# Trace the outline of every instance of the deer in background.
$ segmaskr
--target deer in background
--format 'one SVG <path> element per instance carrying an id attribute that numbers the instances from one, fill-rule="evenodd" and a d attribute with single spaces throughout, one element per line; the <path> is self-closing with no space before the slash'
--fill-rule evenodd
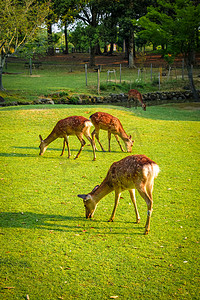
<path id="1" fill-rule="evenodd" d="M 130 89 L 132 90 L 129 90 L 128 95 L 128 103 L 130 107 L 130 101 L 132 98 L 135 102 L 135 106 L 137 109 L 137 102 L 138 100 L 141 104 L 144 111 L 146 111 L 146 105 L 147 104 L 143 103 L 143 99 L 142 94 L 138 91 L 134 89 Z"/>
<path id="2" fill-rule="evenodd" d="M 147 206 L 147 217 L 144 234 L 148 234 L 150 229 L 150 220 L 153 208 L 153 201 L 152 194 L 153 190 L 154 180 L 157 176 L 159 172 L 159 168 L 157 164 L 153 161 L 144 155 L 132 155 L 112 164 L 105 178 L 101 184 L 97 186 L 88 194 L 79 194 L 78 197 L 82 198 L 85 208 L 86 214 L 86 218 L 92 218 L 96 209 L 97 205 L 101 199 L 111 192 L 115 190 L 115 202 L 112 214 L 109 220 L 111 223 L 114 219 L 116 210 L 120 197 L 122 191 L 127 190 L 129 191 L 130 196 L 135 208 L 136 218 L 136 222 L 139 223 L 140 222 L 140 218 L 136 203 L 135 192 L 135 187 L 146 202 Z"/>
<path id="3" fill-rule="evenodd" d="M 110 147 L 111 135 L 112 133 L 115 137 L 119 145 L 121 150 L 124 152 L 124 150 L 119 140 L 118 136 L 124 141 L 126 148 L 127 151 L 130 152 L 132 151 L 133 142 L 131 136 L 128 136 L 123 128 L 123 127 L 119 119 L 107 113 L 101 112 L 96 112 L 90 116 L 90 119 L 93 124 L 95 128 L 92 134 L 93 143 L 95 144 L 95 136 L 102 150 L 102 151 L 106 152 L 105 151 L 99 139 L 99 133 L 100 129 L 104 130 L 108 132 L 108 150 L 110 153 Z"/>
<path id="4" fill-rule="evenodd" d="M 68 151 L 68 157 L 69 159 L 71 155 L 69 145 L 68 136 L 72 135 L 76 135 L 79 140 L 81 144 L 80 150 L 78 152 L 75 158 L 75 159 L 78 158 L 82 150 L 86 143 L 83 138 L 83 135 L 88 139 L 91 144 L 93 149 L 93 153 L 94 157 L 93 160 L 96 160 L 95 150 L 95 146 L 90 135 L 90 129 L 92 125 L 92 124 L 89 120 L 82 116 L 71 116 L 57 122 L 57 123 L 50 134 L 49 135 L 45 140 L 43 140 L 41 135 L 39 135 L 41 142 L 39 147 L 40 151 L 39 155 L 43 155 L 46 150 L 48 145 L 52 142 L 58 138 L 64 138 L 63 147 L 62 151 L 61 156 L 63 155 L 65 150 L 65 146 L 67 145 Z"/>

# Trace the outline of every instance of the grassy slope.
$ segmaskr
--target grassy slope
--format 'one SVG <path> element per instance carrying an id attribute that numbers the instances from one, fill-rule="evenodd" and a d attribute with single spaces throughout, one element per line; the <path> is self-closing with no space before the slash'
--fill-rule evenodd
<path id="1" fill-rule="evenodd" d="M 181 110 L 171 107 L 152 107 L 145 111 L 110 107 L 78 106 L 32 106 L 33 107 L 0 108 L 1 144 L 0 158 L 1 162 L 1 212 L 0 216 L 1 260 L 1 281 L 0 299 L 24 299 L 27 293 L 31 300 L 50 299 L 109 299 L 111 295 L 122 299 L 199 299 L 198 281 L 199 277 L 199 254 L 198 250 L 199 226 L 199 200 L 199 131 L 199 112 Z M 127 133 L 132 134 L 135 140 L 133 153 L 147 155 L 159 164 L 161 172 L 155 182 L 154 195 L 154 208 L 150 234 L 144 237 L 143 233 L 146 216 L 146 204 L 137 193 L 138 206 L 141 217 L 141 224 L 134 224 L 135 218 L 128 192 L 123 192 L 114 223 L 107 223 L 114 205 L 114 196 L 112 193 L 100 201 L 93 220 L 89 221 L 84 218 L 84 209 L 82 201 L 75 195 L 88 192 L 103 179 L 111 163 L 129 154 L 120 152 L 114 137 L 112 141 L 112 153 L 97 152 L 97 162 L 92 161 L 92 147 L 86 146 L 78 160 L 68 159 L 60 156 L 63 141 L 58 140 L 51 144 L 43 157 L 39 157 L 39 132 L 45 138 L 59 119 L 72 115 L 82 115 L 88 117 L 98 109 L 119 117 Z M 75 137 L 69 137 L 73 157 L 77 152 L 80 143 Z M 102 144 L 107 148 L 107 135 L 101 131 Z"/>
<path id="2" fill-rule="evenodd" d="M 86 85 L 85 74 L 83 65 L 78 65 L 72 72 L 70 71 L 71 67 L 63 65 L 45 65 L 40 69 L 34 69 L 32 77 L 29 74 L 29 70 L 25 69 L 23 64 L 13 64 L 9 63 L 7 71 L 9 74 L 3 74 L 3 85 L 7 92 L 0 92 L 0 94 L 7 102 L 20 101 L 35 101 L 43 95 L 48 95 L 54 92 L 65 91 L 71 94 L 78 94 L 97 95 L 97 73 L 92 69 L 88 69 L 87 86 Z M 122 71 L 121 79 L 123 84 L 119 86 L 120 74 L 119 68 L 116 67 L 116 76 L 118 84 L 115 85 L 114 75 L 111 76 L 112 84 L 107 82 L 107 68 L 113 69 L 113 66 L 104 66 L 100 74 L 101 90 L 101 95 L 105 96 L 114 93 L 128 92 L 129 88 L 136 88 L 142 93 L 157 91 L 159 89 L 157 79 L 158 73 L 158 69 L 154 69 L 153 74 L 153 82 L 151 82 L 150 75 L 150 69 L 145 69 L 147 73 L 143 74 L 141 80 L 138 81 L 138 70 L 136 69 L 131 70 L 124 67 Z M 168 82 L 166 75 L 162 81 L 160 91 L 178 90 L 182 90 L 184 86 L 188 85 L 188 81 L 180 80 L 180 75 L 178 80 L 169 80 Z M 199 81 L 195 79 L 196 88 L 199 89 L 200 85 Z"/>

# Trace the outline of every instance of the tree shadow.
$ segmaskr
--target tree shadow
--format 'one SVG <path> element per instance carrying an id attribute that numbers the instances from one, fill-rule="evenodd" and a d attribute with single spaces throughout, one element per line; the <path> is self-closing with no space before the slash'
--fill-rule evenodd
<path id="1" fill-rule="evenodd" d="M 80 217 L 75 217 L 56 215 L 41 214 L 30 212 L 2 212 L 0 215 L 0 227 L 3 228 L 13 228 L 42 229 L 61 231 L 70 231 L 76 228 L 78 227 L 76 225 L 72 225 L 72 221 L 80 221 L 83 219 Z M 71 223 L 71 225 L 67 225 L 66 222 Z M 65 224 L 64 225 L 61 223 L 65 222 Z"/>
<path id="2" fill-rule="evenodd" d="M 36 157 L 36 155 L 32 154 L 27 153 L 29 154 L 27 154 L 23 153 L 25 154 L 21 153 L 14 153 L 10 152 L 12 153 L 0 153 L 0 157 Z"/>
<path id="3" fill-rule="evenodd" d="M 113 226 L 110 222 L 110 226 L 106 226 L 107 221 L 87 220 L 83 217 L 55 215 L 32 213 L 34 212 L 2 212 L 0 215 L 0 228 L 14 228 L 33 229 L 37 229 L 53 231 L 66 232 L 70 232 L 79 233 L 84 232 L 85 234 L 89 234 L 92 232 L 97 234 L 108 235 L 141 235 L 143 230 L 142 226 L 137 227 L 133 226 L 136 225 L 135 222 L 125 222 L 126 224 L 129 223 L 133 231 L 131 233 L 129 228 L 126 226 L 121 226 L 123 222 L 115 222 Z M 87 223 L 83 223 L 84 220 Z M 2 231 L 0 234 L 4 234 Z M 134 230 L 137 229 L 137 232 Z"/>

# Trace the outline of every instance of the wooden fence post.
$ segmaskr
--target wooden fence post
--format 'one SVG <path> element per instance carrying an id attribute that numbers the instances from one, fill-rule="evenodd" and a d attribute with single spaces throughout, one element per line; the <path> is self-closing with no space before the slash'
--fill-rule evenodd
<path id="1" fill-rule="evenodd" d="M 29 61 L 30 75 L 32 75 L 32 61 L 31 57 Z"/>
<path id="2" fill-rule="evenodd" d="M 184 80 L 184 59 L 182 59 L 182 80 Z"/>

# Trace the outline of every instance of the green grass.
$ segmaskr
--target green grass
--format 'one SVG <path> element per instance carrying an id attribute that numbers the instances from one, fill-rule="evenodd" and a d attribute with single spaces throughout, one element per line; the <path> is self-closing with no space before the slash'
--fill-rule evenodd
<path id="1" fill-rule="evenodd" d="M 199 299 L 199 145 L 200 124 L 199 119 L 199 111 L 179 109 L 179 106 L 169 106 L 149 107 L 146 112 L 141 110 L 118 108 L 110 106 L 59 106 L 36 106 L 0 108 L 1 145 L 0 156 L 1 167 L 0 180 L 1 186 L 0 231 L 1 244 L 0 299 L 25 299 L 28 294 L 31 300 L 77 299 L 106 300 L 116 295 L 120 299 Z M 108 112 L 120 118 L 126 132 L 133 135 L 135 142 L 132 154 L 145 154 L 158 163 L 161 171 L 155 182 L 154 195 L 154 208 L 149 236 L 143 236 L 147 210 L 144 200 L 136 194 L 141 223 L 135 224 L 134 209 L 127 191 L 123 193 L 116 214 L 115 222 L 108 223 L 114 204 L 114 194 L 112 193 L 100 201 L 93 220 L 86 220 L 83 203 L 76 194 L 90 192 L 93 187 L 102 181 L 112 163 L 128 155 L 121 152 L 114 138 L 111 141 L 112 152 L 108 153 L 97 152 L 97 159 L 94 163 L 91 147 L 87 143 L 78 160 L 73 160 L 80 146 L 76 137 L 70 137 L 72 157 L 67 160 L 67 153 L 61 158 L 62 141 L 58 139 L 50 145 L 43 157 L 39 157 L 39 133 L 45 138 L 59 119 L 73 115 L 81 115 L 88 117 L 97 110 Z M 103 144 L 107 150 L 107 134 L 101 131 L 100 136 Z"/>
<path id="2" fill-rule="evenodd" d="M 82 65 L 77 65 L 73 67 L 71 73 L 71 66 L 63 64 L 53 65 L 43 64 L 42 69 L 34 69 L 31 77 L 29 74 L 29 70 L 25 69 L 23 63 L 19 64 L 8 64 L 7 74 L 3 74 L 3 85 L 5 89 L 4 93 L 0 92 L 0 95 L 5 98 L 6 102 L 20 101 L 24 102 L 38 100 L 41 96 L 46 95 L 60 91 L 64 91 L 70 94 L 76 94 L 97 95 L 97 73 L 92 69 L 88 69 L 87 86 L 86 85 L 84 66 Z M 146 68 L 146 73 L 141 75 L 138 81 L 138 70 L 134 69 L 122 68 L 121 83 L 120 82 L 120 74 L 119 67 L 107 66 L 102 69 L 100 76 L 100 82 L 101 84 L 100 95 L 105 96 L 111 93 L 127 93 L 130 88 L 136 88 L 142 93 L 153 92 L 159 90 L 158 81 L 158 68 L 153 69 L 153 81 L 151 81 L 150 68 Z M 167 76 L 163 77 L 160 91 L 178 90 L 182 90 L 184 86 L 188 85 L 187 79 L 184 81 L 180 79 L 181 69 L 178 69 L 179 75 L 177 81 L 173 75 L 173 80 L 167 81 Z M 111 81 L 107 83 L 107 69 L 116 69 L 116 84 L 115 81 L 114 75 L 111 76 Z M 195 78 L 196 89 L 200 88 L 199 81 Z M 195 69 L 196 74 L 199 69 Z"/>

